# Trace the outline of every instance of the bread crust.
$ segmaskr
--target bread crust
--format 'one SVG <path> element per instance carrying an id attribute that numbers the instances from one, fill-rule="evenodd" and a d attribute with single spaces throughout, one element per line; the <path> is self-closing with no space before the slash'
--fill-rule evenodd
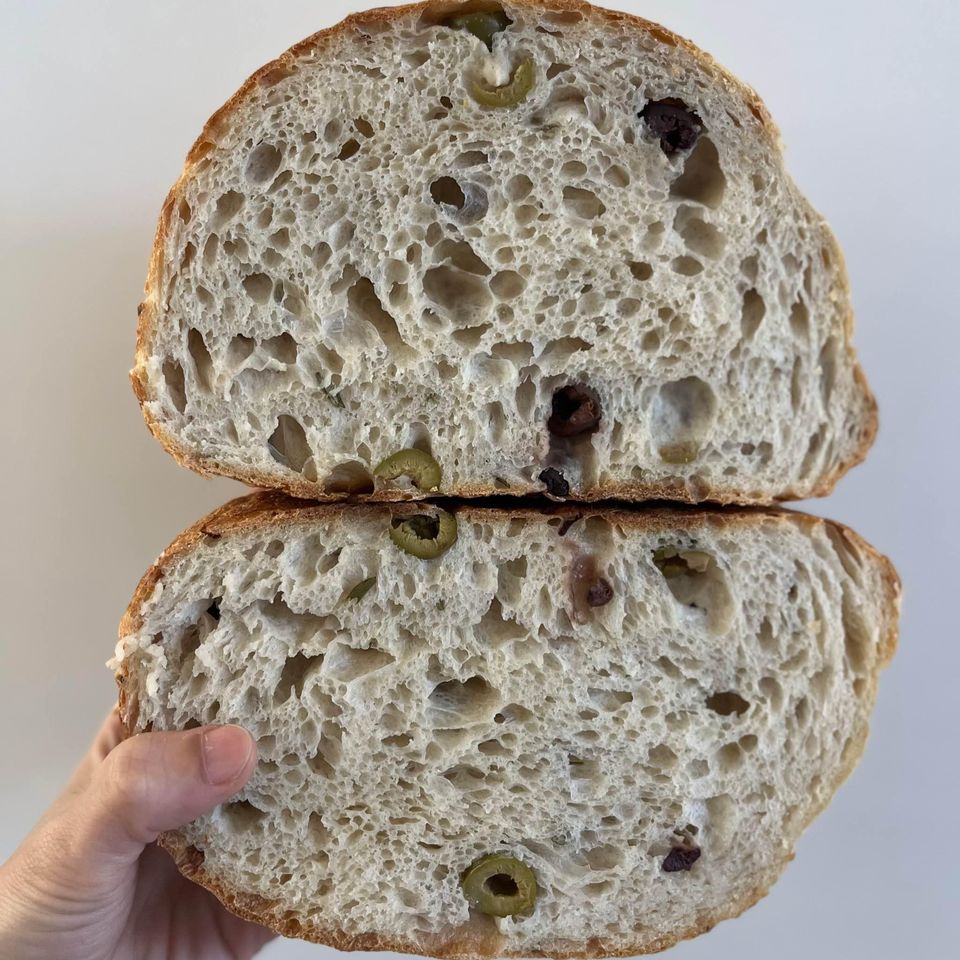
<path id="1" fill-rule="evenodd" d="M 836 774 L 822 804 L 812 808 L 787 841 L 785 856 L 762 876 L 752 892 L 722 910 L 704 913 L 690 928 L 674 936 L 615 946 L 598 937 L 579 943 L 561 942 L 539 952 L 511 952 L 503 937 L 487 928 L 472 935 L 461 933 L 417 943 L 372 933 L 356 935 L 293 918 L 281 905 L 232 887 L 205 870 L 203 853 L 190 845 L 181 831 L 164 833 L 157 843 L 173 857 L 182 874 L 214 894 L 233 914 L 265 926 L 282 935 L 316 942 L 344 951 L 388 951 L 461 960 L 502 957 L 590 958 L 652 954 L 709 931 L 719 922 L 739 916 L 765 896 L 793 856 L 792 847 L 798 835 L 828 806 L 831 797 L 855 768 L 865 748 L 868 730 L 865 723 L 860 736 L 847 752 L 847 762 Z M 676 525 L 682 518 L 692 527 L 706 524 L 733 528 L 762 523 L 792 523 L 811 529 L 828 524 L 840 537 L 881 567 L 884 592 L 884 630 L 877 665 L 864 694 L 865 712 L 873 709 L 880 673 L 893 656 L 898 642 L 901 581 L 891 562 L 850 529 L 832 521 L 780 508 L 715 509 L 656 505 L 633 509 L 617 504 L 602 508 L 518 501 L 509 509 L 474 503 L 456 505 L 457 513 L 474 519 L 514 517 L 541 518 L 561 516 L 572 520 L 600 510 L 608 520 L 634 529 Z M 143 577 L 120 624 L 120 638 L 136 633 L 143 625 L 141 610 L 170 566 L 208 539 L 263 530 L 285 530 L 371 508 L 356 505 L 311 503 L 268 490 L 229 502 L 179 535 Z M 119 711 L 126 737 L 132 736 L 140 707 L 127 689 L 125 668 L 118 671 Z M 398 514 L 416 511 L 416 505 L 384 505 L 382 509 Z"/>
<path id="2" fill-rule="evenodd" d="M 183 171 L 165 200 L 156 232 L 143 300 L 138 309 L 138 327 L 135 363 L 129 378 L 150 432 L 179 464 L 203 475 L 225 475 L 254 487 L 279 487 L 290 495 L 325 502 L 341 502 L 343 495 L 325 492 L 320 485 L 294 476 L 274 476 L 225 464 L 190 450 L 150 412 L 147 404 L 151 399 L 146 368 L 158 319 L 161 296 L 160 285 L 167 234 L 186 185 L 198 163 L 215 147 L 218 132 L 258 87 L 272 85 L 287 76 L 298 57 L 322 50 L 345 34 L 370 24 L 389 23 L 410 15 L 458 8 L 456 0 L 424 0 L 415 4 L 369 10 L 350 15 L 340 23 L 311 35 L 253 74 L 210 119 L 188 153 Z M 867 412 L 856 455 L 823 477 L 812 491 L 793 487 L 772 498 L 758 491 L 721 489 L 701 481 L 691 485 L 682 481 L 601 483 L 575 496 L 576 501 L 595 502 L 609 499 L 636 502 L 663 499 L 692 504 L 704 502 L 723 504 L 756 505 L 828 496 L 845 474 L 865 460 L 876 438 L 879 423 L 877 403 L 850 342 L 854 324 L 850 286 L 843 254 L 834 236 L 826 230 L 837 266 L 836 302 L 847 304 L 844 322 L 855 379 L 865 399 Z M 642 31 L 663 44 L 680 47 L 716 74 L 719 81 L 743 98 L 770 140 L 771 148 L 783 155 L 779 131 L 759 94 L 689 40 L 639 16 L 594 6 L 584 0 L 511 0 L 516 6 L 551 12 L 578 12 L 613 25 Z M 500 496 L 520 496 L 538 492 L 538 488 L 496 487 L 492 482 L 448 490 L 450 496 L 469 498 Z M 408 499 L 410 494 L 394 491 L 379 491 L 355 500 L 373 502 Z"/>

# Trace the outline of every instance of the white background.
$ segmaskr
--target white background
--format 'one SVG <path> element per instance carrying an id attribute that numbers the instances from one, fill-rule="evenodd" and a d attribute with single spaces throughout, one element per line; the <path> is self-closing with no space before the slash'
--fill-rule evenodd
<path id="1" fill-rule="evenodd" d="M 0 861 L 8 854 L 55 792 L 112 701 L 112 680 L 105 668 L 119 618 L 142 571 L 180 529 L 239 489 L 228 481 L 205 481 L 179 469 L 147 435 L 125 377 L 132 358 L 135 317 L 156 215 L 188 147 L 208 115 L 256 68 L 302 37 L 340 18 L 352 5 L 318 0 L 0 0 L 0 501 L 2 505 L 0 589 Z M 960 653 L 957 606 L 960 559 L 957 505 L 960 321 L 956 292 L 960 263 L 960 118 L 960 5 L 954 0 L 648 0 L 619 3 L 691 37 L 761 92 L 782 128 L 792 174 L 833 223 L 848 254 L 858 312 L 857 343 L 882 406 L 882 433 L 870 460 L 846 479 L 833 499 L 809 508 L 845 520 L 897 561 L 906 584 L 901 651 L 884 680 L 864 763 L 800 844 L 796 860 L 769 897 L 747 915 L 670 954 L 675 959 L 954 958 L 960 938 L 958 830 Z M 271 958 L 322 957 L 324 949 L 279 942 L 266 952 Z"/>

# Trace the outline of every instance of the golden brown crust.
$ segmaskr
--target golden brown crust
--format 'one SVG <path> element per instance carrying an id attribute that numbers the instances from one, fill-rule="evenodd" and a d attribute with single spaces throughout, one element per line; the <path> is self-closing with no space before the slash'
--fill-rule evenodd
<path id="1" fill-rule="evenodd" d="M 179 832 L 163 834 L 157 843 L 173 857 L 182 874 L 211 892 L 233 913 L 243 919 L 266 926 L 283 936 L 307 940 L 347 952 L 358 951 L 373 952 L 384 951 L 457 960 L 484 960 L 491 957 L 518 958 L 550 957 L 565 960 L 577 958 L 625 957 L 659 953 L 686 939 L 691 939 L 709 931 L 719 922 L 739 916 L 765 896 L 792 857 L 788 856 L 765 876 L 763 883 L 729 910 L 704 916 L 693 927 L 681 934 L 628 945 L 613 944 L 600 938 L 594 938 L 577 945 L 558 945 L 547 950 L 517 952 L 509 949 L 500 935 L 489 933 L 490 927 L 484 925 L 485 937 L 479 931 L 455 934 L 449 937 L 438 935 L 427 942 L 414 942 L 370 933 L 355 935 L 334 929 L 308 926 L 288 915 L 281 905 L 258 896 L 234 890 L 223 884 L 204 869 L 202 852 L 191 846 Z"/>
<path id="2" fill-rule="evenodd" d="M 255 487 L 279 487 L 291 495 L 327 502 L 342 501 L 342 495 L 326 493 L 321 486 L 296 476 L 276 477 L 226 464 L 192 451 L 150 413 L 146 403 L 151 399 L 145 365 L 150 354 L 160 305 L 160 282 L 167 234 L 182 198 L 184 186 L 198 164 L 213 148 L 228 119 L 258 87 L 272 85 L 290 74 L 296 60 L 365 25 L 389 23 L 412 14 L 449 11 L 461 6 L 457 0 L 428 0 L 411 5 L 370 10 L 351 15 L 338 24 L 310 36 L 252 75 L 210 119 L 187 155 L 184 170 L 165 201 L 156 232 L 143 302 L 140 306 L 135 367 L 129 376 L 150 432 L 179 464 L 203 475 L 225 475 Z M 577 12 L 615 25 L 642 31 L 663 44 L 680 47 L 710 68 L 721 83 L 742 97 L 771 140 L 772 148 L 781 151 L 779 133 L 761 97 L 690 41 L 657 24 L 634 15 L 597 7 L 581 0 L 511 0 L 517 5 L 544 11 Z M 738 491 L 717 488 L 700 481 L 689 484 L 678 482 L 629 482 L 601 484 L 578 495 L 578 500 L 589 502 L 612 499 L 636 502 L 670 498 L 685 503 L 770 504 L 771 497 L 758 491 Z M 772 499 L 788 501 L 828 495 L 847 472 L 866 458 L 877 432 L 876 404 L 861 368 L 853 358 L 857 381 L 866 395 L 870 412 L 856 456 L 821 479 L 814 491 L 788 489 Z M 534 490 L 478 484 L 447 491 L 450 496 L 475 497 L 530 494 Z M 841 302 L 850 303 L 849 284 L 838 244 L 831 234 L 829 241 L 838 264 L 838 296 Z M 380 502 L 405 497 L 380 490 L 375 495 L 358 499 Z M 852 333 L 853 311 L 848 307 L 847 330 Z"/>
<path id="3" fill-rule="evenodd" d="M 290 915 L 278 904 L 230 887 L 204 869 L 203 853 L 190 846 L 182 833 L 164 833 L 159 842 L 173 857 L 183 874 L 215 894 L 231 912 L 285 935 L 309 940 L 346 951 L 391 951 L 463 960 L 496 956 L 509 957 L 532 956 L 513 952 L 491 926 L 416 943 L 375 934 L 352 935 L 319 925 L 310 925 Z M 546 506 L 521 502 L 511 505 L 509 516 L 578 518 L 593 509 L 601 509 L 608 520 L 627 527 L 675 526 L 682 517 L 688 525 L 713 524 L 733 527 L 766 522 L 796 523 L 812 528 L 827 524 L 858 553 L 881 565 L 884 590 L 884 629 L 877 665 L 863 698 L 865 716 L 873 706 L 877 691 L 879 670 L 886 666 L 896 649 L 901 585 L 892 564 L 849 528 L 831 521 L 778 508 L 716 509 L 658 506 L 633 509 L 621 507 L 584 509 L 573 505 Z M 119 628 L 122 638 L 138 631 L 143 622 L 140 612 L 171 564 L 207 539 L 266 529 L 281 530 L 370 508 L 343 504 L 318 504 L 292 499 L 279 492 L 260 492 L 229 502 L 181 534 L 143 577 Z M 580 944 L 557 944 L 535 955 L 561 958 L 641 955 L 655 953 L 705 932 L 723 920 L 738 916 L 764 896 L 793 856 L 789 853 L 763 876 L 751 893 L 722 911 L 705 914 L 691 928 L 678 935 L 624 945 L 611 944 L 597 938 Z M 825 807 L 860 759 L 867 739 L 867 723 L 845 753 L 843 766 L 795 830 L 797 836 Z M 137 704 L 127 693 L 125 670 L 118 673 L 120 715 L 128 737 L 136 726 Z M 469 502 L 455 507 L 460 514 L 480 519 L 494 513 L 501 518 L 507 511 Z M 412 511 L 416 506 L 393 504 L 379 508 L 397 513 Z"/>

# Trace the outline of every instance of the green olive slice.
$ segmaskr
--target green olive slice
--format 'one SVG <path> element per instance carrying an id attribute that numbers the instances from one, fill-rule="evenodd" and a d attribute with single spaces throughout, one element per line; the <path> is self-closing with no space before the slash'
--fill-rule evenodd
<path id="1" fill-rule="evenodd" d="M 442 477 L 441 468 L 435 459 L 428 454 L 418 449 L 410 448 L 398 452 L 385 459 L 376 467 L 374 474 L 379 480 L 392 481 L 402 476 L 408 477 L 418 489 L 424 492 L 436 491 L 440 485 Z"/>
<path id="2" fill-rule="evenodd" d="M 464 894 L 470 904 L 481 913 L 495 917 L 528 916 L 534 911 L 537 895 L 537 883 L 535 874 L 527 865 L 515 858 L 505 854 L 491 854 L 478 859 L 462 874 L 461 883 Z"/>
<path id="3" fill-rule="evenodd" d="M 347 596 L 347 600 L 357 602 L 361 601 L 372 588 L 376 585 L 377 577 L 371 577 L 360 582 L 351 590 Z"/>
<path id="4" fill-rule="evenodd" d="M 660 448 L 659 453 L 661 460 L 665 463 L 672 465 L 689 465 L 696 461 L 699 454 L 699 446 L 691 442 L 685 442 L 668 445 Z"/>
<path id="5" fill-rule="evenodd" d="M 492 52 L 494 35 L 508 28 L 512 22 L 501 9 L 501 11 L 481 12 L 454 15 L 445 20 L 443 25 L 456 30 L 463 30 L 472 34 L 486 45 Z"/>
<path id="6" fill-rule="evenodd" d="M 458 532 L 456 517 L 442 510 L 438 510 L 435 514 L 421 514 L 406 518 L 394 518 L 390 531 L 390 538 L 396 546 L 405 552 L 420 559 L 427 560 L 436 559 L 450 549 L 457 542 Z"/>
<path id="7" fill-rule="evenodd" d="M 517 66 L 509 82 L 501 87 L 491 87 L 481 80 L 473 79 L 469 81 L 469 93 L 481 105 L 493 109 L 514 107 L 525 101 L 536 84 L 536 66 L 534 60 L 528 57 Z"/>

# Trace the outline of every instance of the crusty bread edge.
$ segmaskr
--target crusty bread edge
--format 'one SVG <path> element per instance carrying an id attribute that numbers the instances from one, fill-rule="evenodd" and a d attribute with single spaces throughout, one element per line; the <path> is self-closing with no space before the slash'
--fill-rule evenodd
<path id="1" fill-rule="evenodd" d="M 159 314 L 165 242 L 183 190 L 198 163 L 215 146 L 219 130 L 260 85 L 269 86 L 286 76 L 290 64 L 303 54 L 319 49 L 351 30 L 372 23 L 389 22 L 414 13 L 442 8 L 442 0 L 426 0 L 412 5 L 374 9 L 351 15 L 340 23 L 308 37 L 253 74 L 210 119 L 189 152 L 180 177 L 167 195 L 157 227 L 143 299 L 138 308 L 138 327 L 135 363 L 129 378 L 150 432 L 179 464 L 203 475 L 225 475 L 255 487 L 279 487 L 289 494 L 329 503 L 344 499 L 340 494 L 327 494 L 320 485 L 291 475 L 278 477 L 228 465 L 190 450 L 146 407 L 151 398 L 146 367 Z M 667 498 L 685 503 L 709 502 L 750 505 L 827 496 L 845 474 L 865 460 L 878 431 L 877 404 L 851 343 L 854 322 L 849 281 L 841 248 L 824 220 L 824 231 L 838 265 L 837 295 L 848 307 L 845 321 L 850 359 L 868 410 L 859 446 L 852 458 L 821 478 L 813 490 L 792 487 L 772 498 L 757 491 L 738 491 L 714 487 L 701 482 L 689 485 L 683 481 L 651 483 L 635 481 L 597 485 L 576 498 L 586 503 L 615 498 L 634 502 Z M 777 152 L 783 153 L 779 132 L 761 97 L 695 44 L 657 24 L 637 16 L 595 6 L 582 0 L 512 0 L 516 5 L 546 11 L 574 11 L 644 31 L 661 43 L 681 47 L 715 73 L 720 81 L 743 97 Z M 490 483 L 448 490 L 450 496 L 473 497 L 522 495 L 535 491 L 517 488 L 497 488 Z M 379 492 L 362 500 L 387 501 L 393 497 L 389 492 Z"/>
<path id="2" fill-rule="evenodd" d="M 419 944 L 375 934 L 351 935 L 326 926 L 304 924 L 279 904 L 229 886 L 204 869 L 204 853 L 191 846 L 181 831 L 164 832 L 157 843 L 172 856 L 182 874 L 214 894 L 231 912 L 244 919 L 261 924 L 282 935 L 313 941 L 344 951 L 390 951 L 461 960 L 479 960 L 495 956 L 512 957 L 549 956 L 559 960 L 640 955 L 660 952 L 682 941 L 709 931 L 719 922 L 739 916 L 765 896 L 793 857 L 792 849 L 764 874 L 754 890 L 725 909 L 705 913 L 688 929 L 678 935 L 616 947 L 597 937 L 579 944 L 566 943 L 540 952 L 510 952 L 499 935 L 438 937 L 434 941 Z M 231 501 L 179 535 L 143 577 L 119 627 L 121 639 L 138 631 L 143 625 L 141 610 L 170 566 L 207 539 L 268 529 L 289 528 L 318 519 L 331 519 L 357 508 L 349 505 L 309 503 L 270 490 Z M 828 524 L 859 551 L 880 565 L 884 592 L 883 637 L 874 670 L 863 698 L 864 718 L 869 716 L 876 698 L 880 672 L 891 660 L 898 644 L 901 581 L 892 563 L 853 531 L 839 523 L 778 508 L 753 508 L 733 510 L 657 506 L 631 510 L 617 506 L 602 513 L 620 525 L 638 527 L 676 525 L 678 518 L 686 518 L 691 525 L 710 524 L 733 527 L 772 520 L 814 527 Z M 866 720 L 847 754 L 849 762 L 837 772 L 821 804 L 812 808 L 789 841 L 790 845 L 823 810 L 860 761 L 870 729 Z M 119 692 L 119 712 L 125 736 L 132 736 L 140 707 L 127 690 L 125 666 L 116 675 Z M 591 511 L 568 505 L 545 508 L 524 503 L 509 511 L 509 516 L 542 517 L 548 514 L 573 519 Z M 466 516 L 504 515 L 505 511 L 469 503 L 458 506 L 457 512 Z M 403 505 L 382 507 L 400 514 L 415 508 Z"/>

